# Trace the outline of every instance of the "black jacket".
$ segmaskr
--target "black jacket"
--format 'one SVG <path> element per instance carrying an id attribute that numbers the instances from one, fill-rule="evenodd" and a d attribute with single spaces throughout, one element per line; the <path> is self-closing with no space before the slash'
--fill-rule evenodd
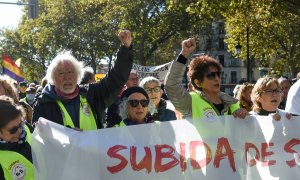
<path id="1" fill-rule="evenodd" d="M 129 76 L 132 67 L 133 59 L 132 47 L 128 48 L 121 46 L 117 54 L 117 59 L 114 66 L 103 79 L 99 82 L 86 85 L 82 86 L 79 86 L 79 94 L 87 98 L 87 100 L 91 108 L 97 124 L 97 128 L 103 128 L 102 118 L 105 112 L 105 109 L 114 102 L 122 88 L 126 82 Z M 34 105 L 33 110 L 33 114 L 32 123 L 36 122 L 40 117 L 44 117 L 44 118 L 59 124 L 63 125 L 63 119 L 61 111 L 55 100 L 59 97 L 53 93 L 53 86 L 47 85 L 50 87 L 45 87 L 41 95 L 37 99 Z M 80 102 L 76 96 L 73 100 L 76 108 L 70 109 L 70 111 L 66 108 L 71 117 L 73 121 L 75 126 L 78 127 L 72 118 L 74 117 L 79 119 L 79 110 L 78 110 Z M 70 103 L 70 99 L 68 102 L 61 99 L 63 104 Z"/>

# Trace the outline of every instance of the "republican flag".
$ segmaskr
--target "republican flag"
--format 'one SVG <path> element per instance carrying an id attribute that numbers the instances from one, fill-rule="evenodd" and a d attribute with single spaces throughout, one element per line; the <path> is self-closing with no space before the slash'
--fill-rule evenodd
<path id="1" fill-rule="evenodd" d="M 13 79 L 17 81 L 18 82 L 24 81 L 25 77 L 23 73 L 19 67 L 7 56 L 4 54 L 2 54 L 3 61 L 2 62 L 3 70 L 3 74 L 5 74 L 9 76 Z"/>
<path id="2" fill-rule="evenodd" d="M 21 65 L 21 58 L 18 58 L 15 62 L 15 63 L 20 69 Z"/>

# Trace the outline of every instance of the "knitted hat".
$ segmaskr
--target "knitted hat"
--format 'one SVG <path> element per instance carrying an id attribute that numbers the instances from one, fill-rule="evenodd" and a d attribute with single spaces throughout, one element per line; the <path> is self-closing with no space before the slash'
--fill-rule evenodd
<path id="1" fill-rule="evenodd" d="M 122 99 L 127 98 L 132 94 L 137 92 L 143 94 L 149 101 L 149 97 L 146 91 L 141 87 L 132 87 L 128 88 L 124 91 L 123 92 L 121 96 L 121 100 L 124 100 Z"/>

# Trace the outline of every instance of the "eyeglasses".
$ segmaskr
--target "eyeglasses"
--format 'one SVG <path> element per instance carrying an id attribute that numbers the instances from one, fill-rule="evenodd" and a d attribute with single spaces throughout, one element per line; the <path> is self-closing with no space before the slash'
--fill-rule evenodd
<path id="1" fill-rule="evenodd" d="M 264 90 L 263 92 L 269 95 L 273 94 L 277 94 L 282 93 L 282 90 L 280 89 L 266 89 L 268 90 Z"/>
<path id="2" fill-rule="evenodd" d="M 220 79 L 221 72 L 217 71 L 215 72 L 210 72 L 206 74 L 206 77 L 210 80 L 216 79 L 215 78 L 217 75 Z"/>
<path id="3" fill-rule="evenodd" d="M 142 107 L 148 107 L 149 101 L 150 100 L 145 99 L 143 100 L 128 100 L 129 103 L 131 107 L 138 107 L 138 106 L 140 103 Z"/>
<path id="4" fill-rule="evenodd" d="M 20 129 L 18 128 L 21 128 L 22 127 L 24 123 L 22 122 L 17 126 L 12 127 L 9 131 L 8 129 L 8 132 L 13 135 L 14 134 Z"/>
<path id="5" fill-rule="evenodd" d="M 157 86 L 153 88 L 145 88 L 145 89 L 148 94 L 160 92 L 161 90 L 160 86 Z"/>
<path id="6" fill-rule="evenodd" d="M 58 76 L 63 77 L 66 75 L 73 75 L 75 72 L 72 70 L 65 71 L 59 70 L 58 71 Z"/>

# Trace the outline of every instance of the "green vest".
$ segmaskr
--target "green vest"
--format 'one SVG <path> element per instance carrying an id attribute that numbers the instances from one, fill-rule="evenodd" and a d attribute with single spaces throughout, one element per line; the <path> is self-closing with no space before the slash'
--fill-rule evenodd
<path id="1" fill-rule="evenodd" d="M 28 180 L 34 180 L 34 167 L 32 163 L 22 155 L 16 152 L 5 150 L 0 150 L 0 163 L 2 167 L 4 174 L 5 180 L 13 180 L 17 179 Z M 28 127 L 25 125 L 25 129 L 27 133 L 26 139 L 29 144 L 31 145 L 31 138 L 32 136 L 30 132 Z"/>
<path id="2" fill-rule="evenodd" d="M 97 128 L 96 121 L 94 117 L 93 113 L 86 99 L 81 96 L 80 97 L 80 111 L 79 128 L 83 130 L 96 130 Z M 72 128 L 75 128 L 74 124 L 69 114 L 64 106 L 60 100 L 57 100 L 57 102 L 59 106 L 63 113 L 63 120 L 64 126 L 68 126 Z"/>
<path id="3" fill-rule="evenodd" d="M 27 125 L 24 125 L 25 129 L 27 133 L 26 137 L 26 141 L 31 145 L 32 137 L 32 135 Z"/>
<path id="4" fill-rule="evenodd" d="M 18 101 L 20 102 L 24 102 L 28 104 L 26 100 L 26 97 L 23 98 Z"/>
<path id="5" fill-rule="evenodd" d="M 209 117 L 207 118 L 220 115 L 219 112 L 214 109 L 209 102 L 208 102 L 204 99 L 198 94 L 194 92 L 191 92 L 190 94 L 192 98 L 192 118 L 194 119 L 196 118 Z M 228 111 L 229 109 L 231 113 L 235 111 L 240 108 L 238 101 L 237 103 L 233 104 L 230 105 L 228 110 L 224 113 L 224 115 L 228 115 L 229 111 Z"/>
<path id="6" fill-rule="evenodd" d="M 126 125 L 123 120 L 117 125 L 114 126 L 117 127 L 121 127 L 126 126 Z"/>

